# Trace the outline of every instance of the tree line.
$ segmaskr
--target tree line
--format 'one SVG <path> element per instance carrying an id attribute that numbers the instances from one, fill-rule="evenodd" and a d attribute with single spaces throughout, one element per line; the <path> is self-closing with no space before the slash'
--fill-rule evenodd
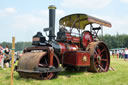
<path id="1" fill-rule="evenodd" d="M 25 47 L 29 47 L 32 46 L 32 42 L 16 42 L 15 45 L 15 51 L 22 51 Z M 12 46 L 12 43 L 8 42 L 4 42 L 0 43 L 0 45 L 2 45 L 5 49 L 6 45 L 8 45 L 8 46 L 11 50 Z"/>
<path id="2" fill-rule="evenodd" d="M 128 35 L 127 34 L 123 34 L 119 35 L 118 33 L 115 35 L 113 35 L 107 34 L 103 36 L 103 40 L 107 45 L 109 49 L 118 48 L 124 48 L 128 47 Z"/>
<path id="3" fill-rule="evenodd" d="M 103 40 L 107 45 L 109 49 L 116 48 L 124 48 L 128 47 L 128 35 L 127 34 L 123 34 L 119 35 L 118 33 L 115 35 L 113 35 L 107 34 L 103 36 Z M 32 46 L 32 42 L 16 42 L 15 45 L 16 48 L 15 49 L 16 51 L 20 51 L 24 49 L 25 47 L 29 47 Z M 4 48 L 7 44 L 11 50 L 12 46 L 12 43 L 8 42 L 4 42 L 0 43 Z M 99 36 L 100 39 L 102 39 L 102 36 Z"/>

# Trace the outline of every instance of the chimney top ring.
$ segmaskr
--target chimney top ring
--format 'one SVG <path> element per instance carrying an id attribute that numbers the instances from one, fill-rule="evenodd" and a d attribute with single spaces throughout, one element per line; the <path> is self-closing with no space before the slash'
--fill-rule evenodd
<path id="1" fill-rule="evenodd" d="M 57 6 L 51 5 L 47 8 L 50 9 L 56 9 L 56 7 Z"/>

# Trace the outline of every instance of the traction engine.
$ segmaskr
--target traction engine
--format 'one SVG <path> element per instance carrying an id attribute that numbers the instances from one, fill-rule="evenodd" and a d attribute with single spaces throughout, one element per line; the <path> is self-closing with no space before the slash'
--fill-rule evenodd
<path id="1" fill-rule="evenodd" d="M 109 68 L 110 62 L 110 57 L 109 50 L 104 42 L 99 40 L 99 38 L 97 34 L 100 29 L 102 33 L 102 26 L 111 27 L 111 23 L 108 22 L 85 14 L 72 14 L 64 17 L 60 19 L 59 24 L 59 31 L 56 38 L 55 33 L 55 11 L 56 7 L 52 5 L 51 5 L 47 8 L 49 8 L 49 28 L 44 28 L 44 32 L 49 32 L 48 39 L 47 41 L 46 38 L 41 32 L 37 32 L 37 34 L 33 36 L 33 38 L 32 43 L 33 47 L 28 47 L 24 49 L 23 57 L 22 55 L 20 58 L 17 67 L 16 71 L 19 73 L 20 77 L 26 78 L 45 79 L 52 79 L 57 77 L 59 71 L 69 70 L 68 71 L 74 70 L 79 72 L 81 70 L 95 72 L 107 72 Z M 90 26 L 90 30 L 89 31 L 85 30 L 85 28 L 88 24 Z M 94 27 L 93 24 L 96 24 L 100 26 L 98 27 Z M 72 30 L 76 29 L 75 30 L 75 31 Z M 77 33 L 74 32 L 78 31 L 77 32 Z"/>

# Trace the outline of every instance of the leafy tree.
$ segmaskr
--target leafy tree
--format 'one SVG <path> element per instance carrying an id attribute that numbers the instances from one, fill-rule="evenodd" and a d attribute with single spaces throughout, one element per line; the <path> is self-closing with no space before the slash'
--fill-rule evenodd
<path id="1" fill-rule="evenodd" d="M 16 42 L 15 45 L 15 51 L 20 51 L 24 49 L 25 47 L 29 47 L 33 45 L 32 44 L 31 42 Z M 8 45 L 11 50 L 12 46 L 12 43 L 7 42 L 4 42 L 0 43 L 5 49 L 6 45 Z"/>

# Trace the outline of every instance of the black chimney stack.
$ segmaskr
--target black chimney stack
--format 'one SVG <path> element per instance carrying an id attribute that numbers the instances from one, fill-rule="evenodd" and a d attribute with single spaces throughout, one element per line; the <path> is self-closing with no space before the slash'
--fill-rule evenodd
<path id="1" fill-rule="evenodd" d="M 49 30 L 50 28 L 49 33 L 49 41 L 51 41 L 55 40 L 55 11 L 56 7 L 53 5 L 51 5 L 48 7 L 49 11 Z"/>

